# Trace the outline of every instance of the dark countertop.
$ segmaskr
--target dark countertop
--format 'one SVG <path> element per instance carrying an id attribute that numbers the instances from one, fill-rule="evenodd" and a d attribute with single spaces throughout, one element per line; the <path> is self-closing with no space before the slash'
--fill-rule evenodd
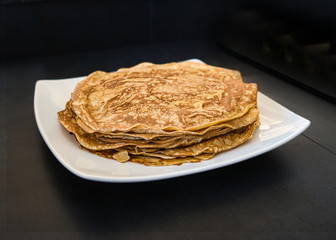
<path id="1" fill-rule="evenodd" d="M 1 125 L 0 146 L 0 239 L 185 239 L 336 239 L 336 142 L 334 136 L 336 132 L 336 109 L 335 105 L 249 64 L 232 55 L 220 47 L 209 42 L 193 41 L 156 44 L 49 57 L 13 61 L 1 64 L 0 80 L 0 121 Z M 210 64 L 240 70 L 246 82 L 257 82 L 260 91 L 289 109 L 311 121 L 311 126 L 302 134 L 288 143 L 268 153 L 234 165 L 202 173 L 171 179 L 151 182 L 122 184 L 94 182 L 82 179 L 72 174 L 59 163 L 46 146 L 37 128 L 34 116 L 33 101 L 35 82 L 40 79 L 53 79 L 83 76 L 95 70 L 113 71 L 120 67 L 131 66 L 143 61 L 159 63 L 184 60 L 192 58 L 198 58 Z"/>

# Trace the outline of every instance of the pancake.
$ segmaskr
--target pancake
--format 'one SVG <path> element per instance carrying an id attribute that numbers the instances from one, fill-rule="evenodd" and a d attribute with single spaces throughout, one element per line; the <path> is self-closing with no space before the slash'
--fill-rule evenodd
<path id="1" fill-rule="evenodd" d="M 241 118 L 232 120 L 220 125 L 222 128 L 216 128 L 212 126 L 214 130 L 210 130 L 201 135 L 166 136 L 164 137 L 148 140 L 119 136 L 119 138 L 111 138 L 104 136 L 99 136 L 85 131 L 76 123 L 76 119 L 69 113 L 69 109 L 59 112 L 59 120 L 67 130 L 75 135 L 78 142 L 84 147 L 93 150 L 100 150 L 115 149 L 127 146 L 132 146 L 140 148 L 173 148 L 191 145 L 226 133 L 235 129 L 238 129 L 248 125 L 256 121 L 258 117 L 258 112 L 257 108 L 253 108 Z"/>
<path id="2" fill-rule="evenodd" d="M 125 132 L 141 130 L 145 132 L 155 133 L 160 130 L 169 131 L 185 130 L 190 131 L 197 130 L 236 118 L 241 117 L 251 108 L 256 106 L 256 98 L 257 88 L 256 84 L 248 84 L 238 80 L 232 74 L 220 79 L 207 77 L 194 71 L 190 72 L 185 71 L 186 63 L 170 63 L 169 66 L 174 66 L 173 70 L 167 70 L 161 65 L 152 68 L 146 67 L 147 71 L 129 76 L 123 72 L 106 73 L 96 72 L 90 75 L 83 81 L 77 85 L 72 96 L 72 108 L 78 117 L 78 123 L 84 129 L 89 132 L 111 133 L 117 131 Z M 213 69 L 209 65 L 201 64 L 205 68 Z M 97 75 L 102 76 L 97 80 Z"/>
<path id="3" fill-rule="evenodd" d="M 229 150 L 242 144 L 251 138 L 259 123 L 259 121 L 257 121 L 245 127 L 222 135 L 197 144 L 192 145 L 187 147 L 170 149 L 160 150 L 151 152 L 124 150 L 126 149 L 96 151 L 90 150 L 92 152 L 100 156 L 107 158 L 116 159 L 121 162 L 129 161 L 134 162 L 142 163 L 146 165 L 178 165 L 187 162 L 197 162 L 209 159 L 217 153 Z"/>
<path id="4" fill-rule="evenodd" d="M 187 162 L 197 162 L 211 158 L 217 153 L 237 147 L 250 139 L 259 124 L 259 112 L 257 106 L 257 85 L 252 83 L 244 83 L 241 74 L 237 71 L 194 62 L 181 62 L 164 64 L 142 63 L 130 68 L 123 68 L 111 73 L 100 71 L 94 72 L 77 84 L 63 111 L 58 112 L 58 118 L 63 127 L 75 136 L 81 148 L 103 157 L 117 160 L 121 162 L 133 162 L 156 166 L 177 165 Z"/>

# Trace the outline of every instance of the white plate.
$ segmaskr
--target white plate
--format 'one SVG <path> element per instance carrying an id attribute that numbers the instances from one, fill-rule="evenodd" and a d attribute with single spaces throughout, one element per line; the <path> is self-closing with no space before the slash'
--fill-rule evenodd
<path id="1" fill-rule="evenodd" d="M 77 82 L 85 77 L 79 77 L 77 78 L 54 80 L 38 80 L 35 87 L 34 105 L 35 115 L 39 130 L 44 140 L 57 159 L 70 171 L 76 175 L 85 179 L 106 182 L 137 182 L 150 181 L 170 178 L 197 173 L 226 166 L 246 160 L 274 149 L 288 142 L 300 134 L 310 125 L 310 121 L 292 112 L 259 92 L 258 95 L 258 105 L 260 112 L 261 125 L 256 131 L 252 139 L 237 148 L 218 154 L 210 160 L 206 160 L 198 163 L 186 163 L 179 166 L 175 166 L 151 167 L 131 162 L 121 163 L 114 160 L 106 159 L 85 151 L 79 149 L 79 146 L 73 136 L 68 133 L 58 121 L 57 112 L 63 110 Z"/>

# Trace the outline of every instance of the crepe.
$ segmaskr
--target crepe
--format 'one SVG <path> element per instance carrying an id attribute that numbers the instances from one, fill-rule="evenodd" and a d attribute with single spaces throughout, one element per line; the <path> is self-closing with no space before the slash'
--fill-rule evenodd
<path id="1" fill-rule="evenodd" d="M 195 69 L 195 63 L 191 62 L 154 65 L 151 69 L 147 64 L 145 68 L 139 66 L 134 69 L 143 69 L 140 73 L 131 69 L 128 74 L 126 70 L 109 73 L 96 72 L 77 85 L 72 96 L 72 108 L 81 121 L 79 123 L 83 129 L 89 132 L 111 133 L 117 131 L 138 131 L 156 133 L 161 130 L 168 131 L 185 130 L 190 131 L 204 128 L 242 116 L 251 108 L 255 106 L 257 88 L 256 84 L 246 84 L 237 79 L 237 73 L 231 73 L 220 78 L 213 78 L 195 71 L 186 71 L 189 64 L 191 69 Z M 208 68 L 210 72 L 215 70 L 210 66 L 198 63 L 197 66 L 202 65 L 201 69 Z"/>
<path id="2" fill-rule="evenodd" d="M 118 149 L 98 151 L 90 150 L 90 151 L 106 158 L 116 159 L 122 162 L 128 161 L 140 163 L 147 165 L 163 166 L 174 165 L 179 165 L 186 162 L 198 162 L 209 159 L 217 153 L 229 150 L 242 144 L 251 138 L 255 130 L 259 124 L 259 120 L 252 124 L 240 129 L 213 138 L 203 142 L 186 147 L 153 151 L 149 152 L 138 150 L 140 149 L 134 150 Z"/>
<path id="3" fill-rule="evenodd" d="M 174 165 L 186 162 L 196 162 L 211 158 L 215 154 L 239 146 L 250 138 L 258 125 L 259 113 L 257 106 L 257 85 L 252 83 L 244 83 L 239 72 L 232 70 L 194 62 L 163 64 L 142 63 L 130 68 L 123 68 L 111 73 L 96 71 L 77 84 L 64 110 L 58 113 L 59 122 L 70 132 L 74 134 L 81 147 L 101 156 L 115 159 L 121 162 L 130 161 L 150 165 Z"/>
<path id="4" fill-rule="evenodd" d="M 191 145 L 226 133 L 230 131 L 244 127 L 256 121 L 258 117 L 258 112 L 257 108 L 253 108 L 246 114 L 243 117 L 229 121 L 224 124 L 220 124 L 221 128 L 216 128 L 212 126 L 213 130 L 209 130 L 211 127 L 201 135 L 192 135 L 174 136 L 156 137 L 156 139 L 150 139 L 148 140 L 144 139 L 124 137 L 122 136 L 109 138 L 109 137 L 92 134 L 85 132 L 76 122 L 76 120 L 70 112 L 70 110 L 65 110 L 59 113 L 59 120 L 67 130 L 75 135 L 77 140 L 83 147 L 94 150 L 98 150 L 115 149 L 127 146 L 132 146 L 140 148 L 173 148 Z"/>

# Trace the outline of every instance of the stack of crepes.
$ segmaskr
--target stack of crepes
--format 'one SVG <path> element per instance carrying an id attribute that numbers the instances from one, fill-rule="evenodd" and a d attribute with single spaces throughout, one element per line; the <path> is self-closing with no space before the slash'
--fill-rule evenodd
<path id="1" fill-rule="evenodd" d="M 176 63 L 160 64 L 142 63 L 130 68 L 122 68 L 115 72 L 108 73 L 101 71 L 94 72 L 77 84 L 64 110 L 58 113 L 59 122 L 70 132 L 74 134 L 81 147 L 100 156 L 117 160 L 121 162 L 129 161 L 153 166 L 176 165 L 188 162 L 197 162 L 211 158 L 217 153 L 231 149 L 242 144 L 251 138 L 259 123 L 259 114 L 257 106 L 257 85 L 252 83 L 244 83 L 240 72 L 190 61 Z"/>

